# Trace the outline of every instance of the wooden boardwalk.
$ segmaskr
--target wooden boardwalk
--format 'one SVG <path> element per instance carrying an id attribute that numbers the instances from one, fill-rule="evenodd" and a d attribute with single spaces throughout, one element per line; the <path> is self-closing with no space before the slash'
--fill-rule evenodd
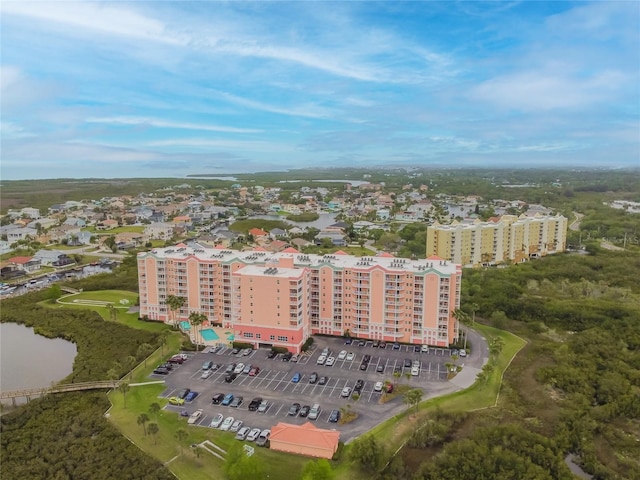
<path id="1" fill-rule="evenodd" d="M 73 383 L 67 384 L 61 384 L 50 387 L 45 387 L 7 391 L 0 392 L 0 400 L 5 399 L 12 399 L 22 397 L 29 398 L 54 393 L 60 393 L 78 391 L 100 389 L 110 389 L 117 388 L 119 384 L 119 381 L 96 381 L 94 382 Z"/>

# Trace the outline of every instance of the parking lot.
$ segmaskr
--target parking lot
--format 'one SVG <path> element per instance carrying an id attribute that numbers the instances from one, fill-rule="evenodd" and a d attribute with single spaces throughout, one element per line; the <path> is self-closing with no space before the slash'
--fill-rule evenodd
<path id="1" fill-rule="evenodd" d="M 414 346 L 400 345 L 395 349 L 391 343 L 382 349 L 373 347 L 373 342 L 345 344 L 343 338 L 317 337 L 312 349 L 295 361 L 283 361 L 282 353 L 272 359 L 266 358 L 271 350 L 261 349 L 252 351 L 250 355 L 233 354 L 231 348 L 223 347 L 212 353 L 213 347 L 198 353 L 188 353 L 188 361 L 174 367 L 168 375 L 151 375 L 165 380 L 167 387 L 161 396 L 169 398 L 182 389 L 188 388 L 199 393 L 193 401 L 182 406 L 167 405 L 166 409 L 178 412 L 185 410 L 190 413 L 197 409 L 203 409 L 203 414 L 196 424 L 207 427 L 217 413 L 243 420 L 244 424 L 253 428 L 270 428 L 280 421 L 299 424 L 305 423 L 308 418 L 288 415 L 289 409 L 294 402 L 304 405 L 320 404 L 322 411 L 315 422 L 324 428 L 336 428 L 341 431 L 343 441 L 370 429 L 384 419 L 394 415 L 406 407 L 400 396 L 384 404 L 379 403 L 382 393 L 374 390 L 374 383 L 388 381 L 423 389 L 424 398 L 439 395 L 449 388 L 445 363 L 451 362 L 451 350 L 430 348 L 428 352 L 414 351 Z M 329 422 L 329 415 L 332 409 L 339 409 L 349 403 L 360 416 L 354 422 L 343 425 Z M 259 374 L 252 376 L 240 373 L 231 383 L 225 381 L 227 365 L 239 363 L 260 367 Z M 211 404 L 212 397 L 219 393 L 243 396 L 243 401 L 237 408 Z M 269 402 L 268 410 L 263 413 L 248 410 L 249 403 L 257 396 Z M 336 360 L 332 366 L 317 364 L 318 358 L 325 347 Z M 210 361 L 219 366 L 205 379 L 201 378 L 205 361 Z M 352 396 L 356 380 L 362 380 L 362 389 L 357 397 Z M 309 383 L 310 375 L 315 372 L 318 377 L 326 377 L 324 382 Z M 344 387 L 351 387 L 352 391 L 347 398 L 342 395 Z M 361 369 L 364 355 L 371 357 L 365 368 Z M 411 366 L 418 365 L 417 375 L 411 375 Z M 300 374 L 299 382 L 291 381 L 296 372 Z"/>

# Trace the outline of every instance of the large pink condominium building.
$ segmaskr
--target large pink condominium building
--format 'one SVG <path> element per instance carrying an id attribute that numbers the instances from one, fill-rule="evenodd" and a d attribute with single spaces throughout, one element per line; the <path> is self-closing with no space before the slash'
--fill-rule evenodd
<path id="1" fill-rule="evenodd" d="M 188 247 L 181 244 L 174 247 L 156 249 L 138 254 L 140 301 L 140 315 L 155 320 L 169 322 L 187 321 L 191 312 L 203 313 L 211 324 L 219 324 L 233 332 L 236 340 L 252 343 L 256 346 L 284 346 L 297 353 L 311 334 L 344 335 L 368 339 L 448 347 L 458 337 L 458 324 L 452 313 L 460 304 L 461 266 L 435 257 L 424 260 L 412 260 L 384 254 L 373 257 L 356 257 L 340 251 L 330 255 L 303 254 L 292 248 L 279 253 L 256 250 L 243 252 L 219 248 L 209 249 Z M 185 303 L 179 311 L 171 311 L 166 302 L 168 296 L 182 297 Z"/>

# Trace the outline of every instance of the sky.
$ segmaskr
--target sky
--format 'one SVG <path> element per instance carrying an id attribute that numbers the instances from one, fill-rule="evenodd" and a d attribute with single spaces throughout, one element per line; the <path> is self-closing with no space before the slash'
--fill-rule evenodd
<path id="1" fill-rule="evenodd" d="M 326 167 L 607 167 L 640 166 L 640 1 L 554 2 L 307 1 L 249 2 L 180 1 L 40 2 L 3 0 L 0 4 L 0 156 L 1 179 L 171 177 Z"/>

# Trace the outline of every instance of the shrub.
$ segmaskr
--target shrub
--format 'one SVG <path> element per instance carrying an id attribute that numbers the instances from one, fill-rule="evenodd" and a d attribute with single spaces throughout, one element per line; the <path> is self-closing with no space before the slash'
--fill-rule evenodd
<path id="1" fill-rule="evenodd" d="M 253 345 L 251 343 L 236 341 L 235 340 L 232 344 L 233 348 L 244 349 L 253 349 Z"/>
<path id="2" fill-rule="evenodd" d="M 314 341 L 313 337 L 309 337 L 305 342 L 302 347 L 302 351 L 306 352 L 309 348 L 313 345 Z"/>

